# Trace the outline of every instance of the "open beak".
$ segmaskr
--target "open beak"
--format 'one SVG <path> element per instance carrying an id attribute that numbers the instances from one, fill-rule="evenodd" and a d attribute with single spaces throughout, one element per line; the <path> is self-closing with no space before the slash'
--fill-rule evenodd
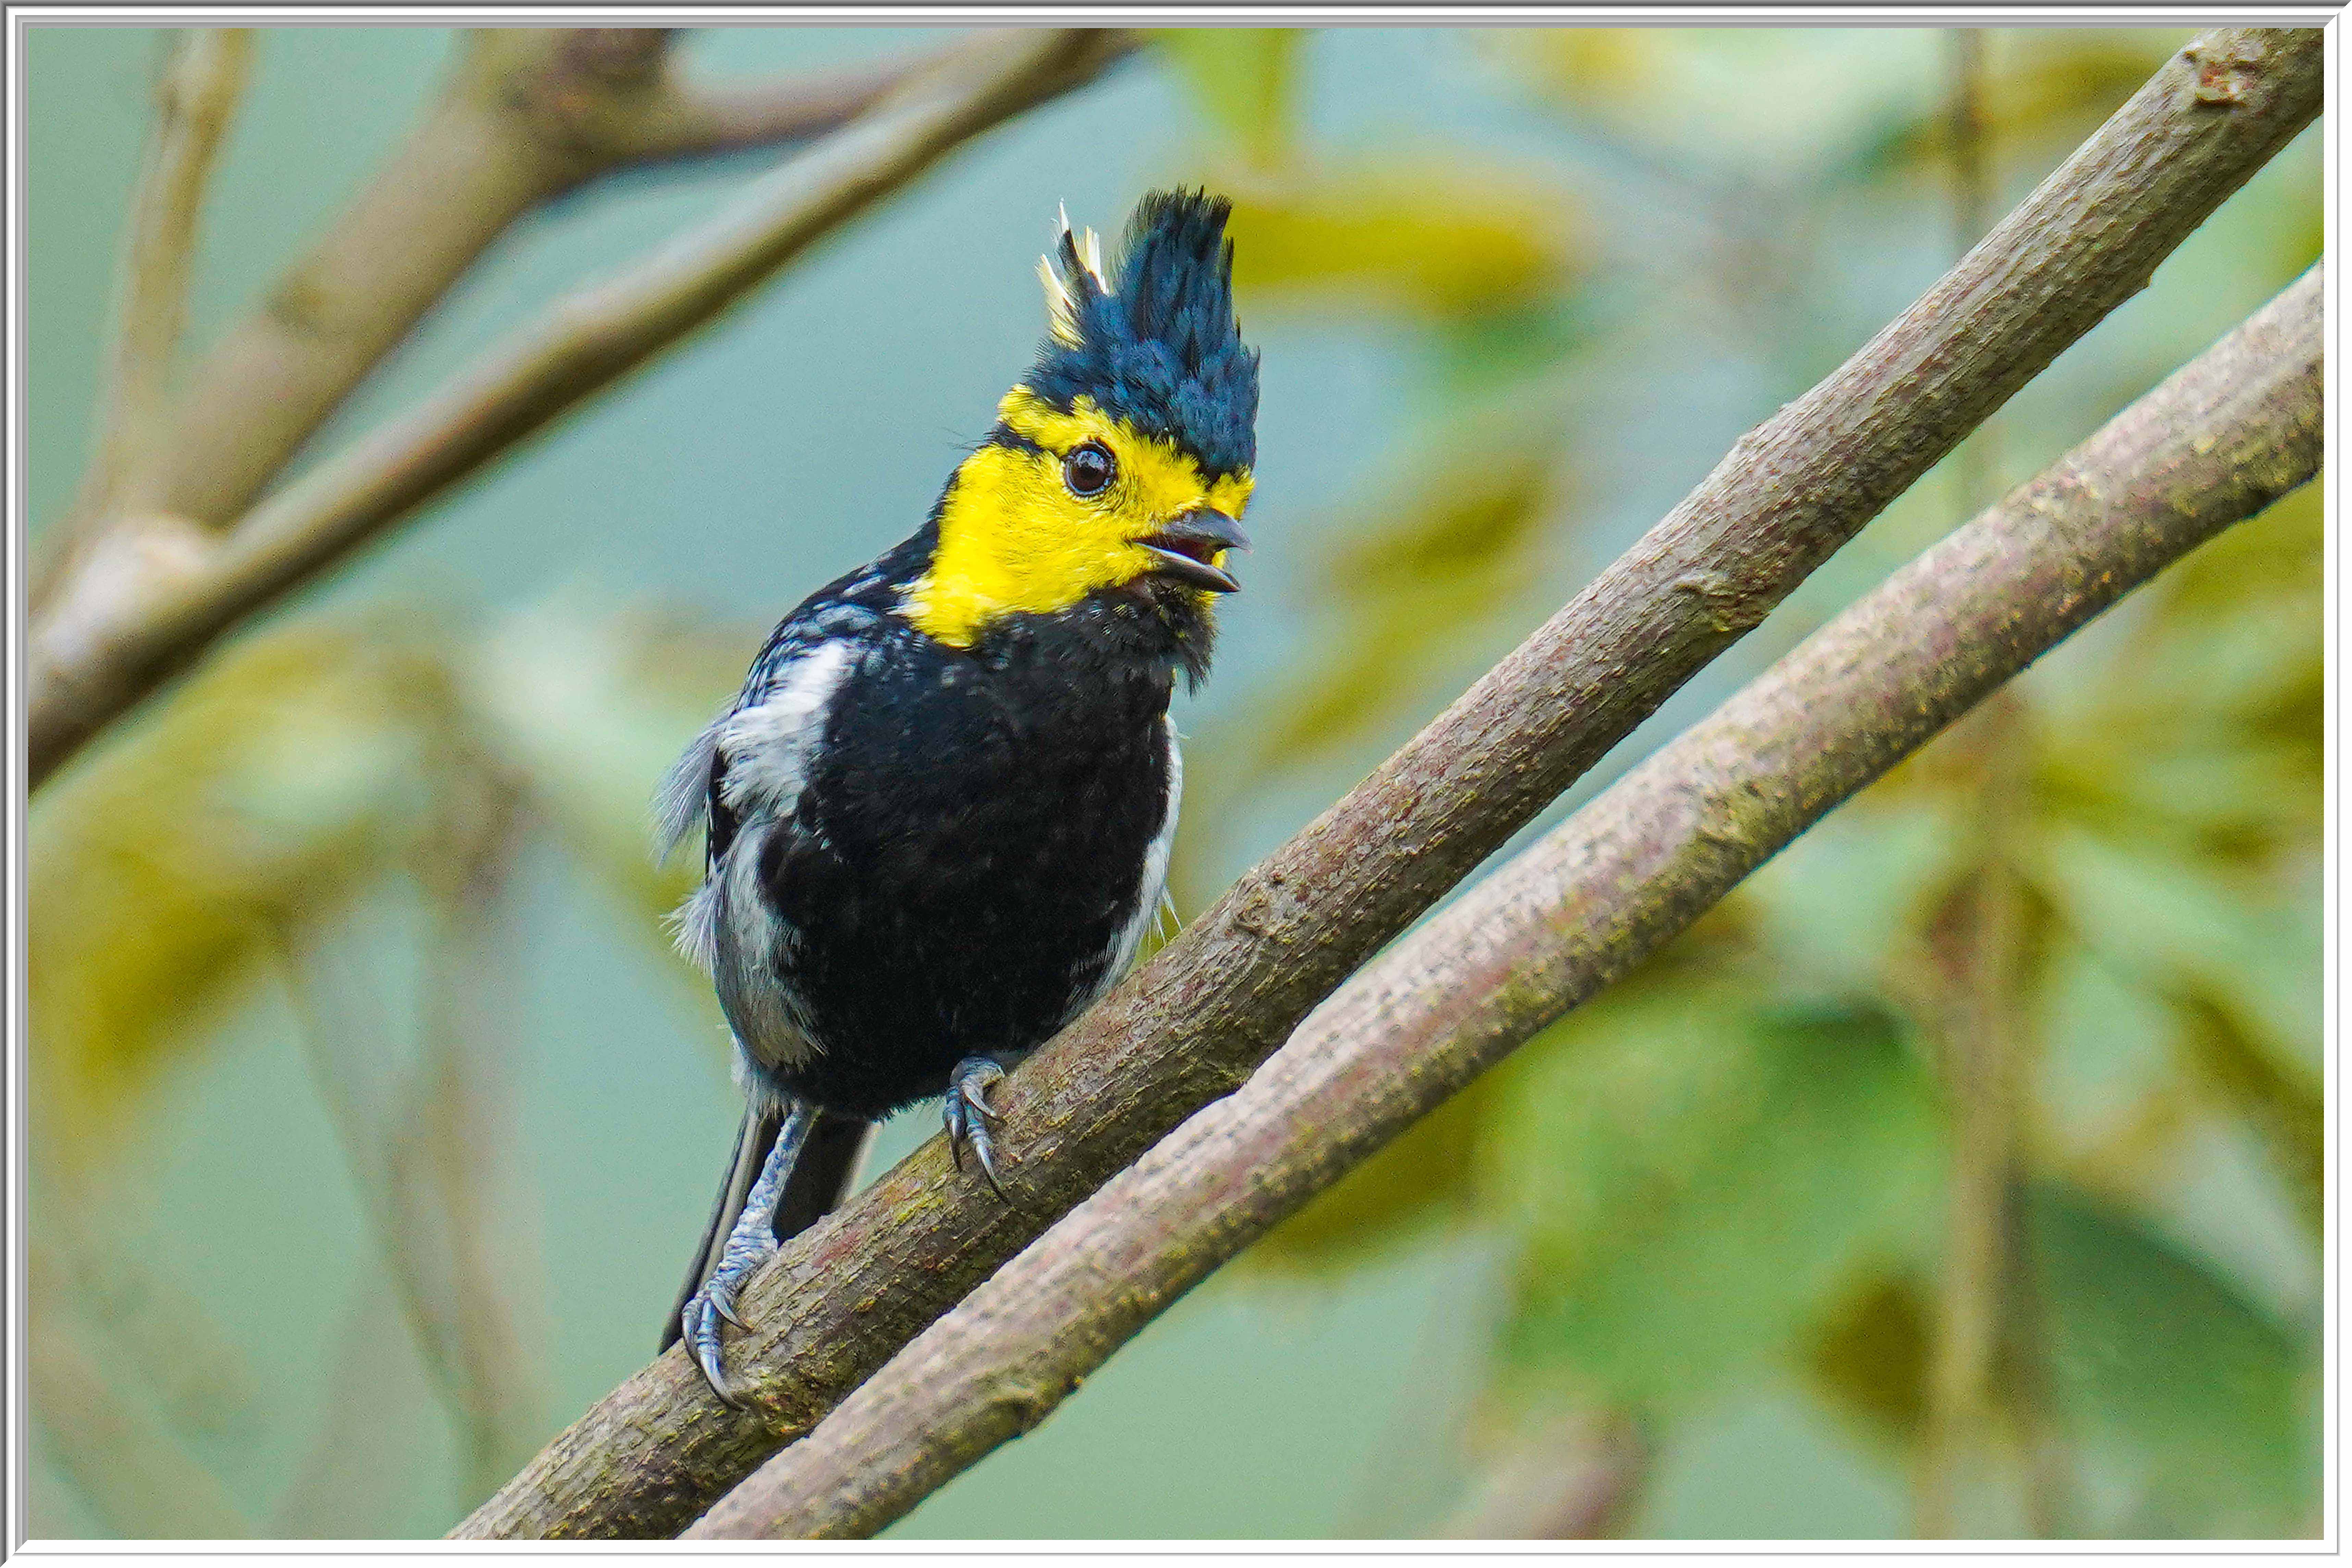
<path id="1" fill-rule="evenodd" d="M 1137 541 L 1156 559 L 1152 570 L 1192 586 L 1221 593 L 1238 591 L 1240 583 L 1213 561 L 1223 550 L 1248 548 L 1248 540 L 1235 519 L 1212 508 L 1199 507 L 1181 515 Z"/>

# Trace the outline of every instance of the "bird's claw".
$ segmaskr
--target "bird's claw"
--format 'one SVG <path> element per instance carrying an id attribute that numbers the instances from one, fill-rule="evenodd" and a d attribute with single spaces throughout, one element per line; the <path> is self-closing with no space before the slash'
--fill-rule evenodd
<path id="1" fill-rule="evenodd" d="M 730 1239 L 718 1266 L 701 1289 L 686 1303 L 681 1319 L 682 1333 L 689 1352 L 717 1396 L 730 1406 L 740 1408 L 740 1403 L 730 1390 L 725 1377 L 720 1325 L 722 1322 L 740 1330 L 749 1328 L 737 1309 L 740 1289 L 779 1250 L 772 1238 L 761 1247 L 755 1239 L 747 1244 L 740 1234 Z"/>
<path id="2" fill-rule="evenodd" d="M 682 1336 L 687 1350 L 719 1398 L 732 1407 L 737 1403 L 725 1385 L 719 1325 L 720 1317 L 706 1295 L 698 1293 L 688 1300 L 681 1313 Z"/>
<path id="3" fill-rule="evenodd" d="M 998 1119 L 998 1113 L 987 1100 L 987 1092 L 1006 1076 L 1003 1067 L 988 1058 L 971 1058 L 959 1064 L 953 1074 L 942 1111 L 952 1155 L 960 1173 L 964 1169 L 964 1151 L 968 1145 L 985 1179 L 1000 1198 L 1007 1197 L 994 1164 L 990 1125 Z"/>

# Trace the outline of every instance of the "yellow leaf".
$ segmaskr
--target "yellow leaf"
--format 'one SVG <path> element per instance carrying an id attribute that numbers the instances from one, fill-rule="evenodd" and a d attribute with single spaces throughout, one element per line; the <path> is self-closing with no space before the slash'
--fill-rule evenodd
<path id="1" fill-rule="evenodd" d="M 1286 154 L 1291 141 L 1292 106 L 1297 52 L 1303 34 L 1289 28 L 1160 28 L 1150 35 L 1161 55 L 1187 82 L 1202 108 L 1238 145 L 1247 162 L 1261 168 L 1274 165 Z"/>
<path id="2" fill-rule="evenodd" d="M 133 1152 L 124 1117 L 160 1064 L 198 1038 L 197 1026 L 261 973 L 285 931 L 329 912 L 415 842 L 431 800 L 437 737 L 450 723 L 453 698 L 446 672 L 433 655 L 385 628 L 310 622 L 250 637 L 207 664 L 157 714 L 43 792 L 29 821 L 27 958 L 31 1059 L 41 1153 L 71 1167 Z"/>
<path id="3" fill-rule="evenodd" d="M 1458 317 L 1520 306 L 1570 281 L 1584 265 L 1566 196 L 1538 180 L 1497 165 L 1474 166 L 1430 156 L 1273 179 L 1242 176 L 1225 183 L 1234 201 L 1235 277 L 1244 298 L 1340 296 L 1440 318 Z"/>

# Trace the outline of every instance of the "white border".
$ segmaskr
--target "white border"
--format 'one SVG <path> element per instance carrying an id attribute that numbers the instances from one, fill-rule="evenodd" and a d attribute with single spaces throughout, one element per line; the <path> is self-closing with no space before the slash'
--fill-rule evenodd
<path id="1" fill-rule="evenodd" d="M 708 23 L 802 25 L 1066 25 L 1075 22 L 1272 26 L 1522 26 L 1570 22 L 1580 26 L 1864 24 L 1924 27 L 1965 25 L 2161 26 L 2216 24 L 2324 26 L 2340 14 L 2336 5 L 2123 6 L 2115 5 L 1904 5 L 1877 4 L 1595 5 L 1464 4 L 1228 5 L 255 5 L 217 6 L 23 5 L 5 6 L 12 21 L 110 26 L 173 23 L 268 26 L 394 21 L 421 25 L 537 25 L 554 19 L 693 26 Z"/>

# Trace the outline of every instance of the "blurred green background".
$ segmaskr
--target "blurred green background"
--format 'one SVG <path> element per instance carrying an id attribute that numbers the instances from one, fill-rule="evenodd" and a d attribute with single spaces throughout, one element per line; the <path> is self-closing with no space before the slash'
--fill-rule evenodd
<path id="1" fill-rule="evenodd" d="M 436 1535 L 649 1354 L 736 1121 L 717 1009 L 659 928 L 686 872 L 648 862 L 645 804 L 662 768 L 734 684 L 766 628 L 806 591 L 910 532 L 1042 332 L 1034 266 L 1057 204 L 1108 233 L 1147 186 L 1200 181 L 1234 195 L 1244 326 L 1265 357 L 1248 589 L 1224 612 L 1217 674 L 1181 710 L 1189 792 L 1174 893 L 1187 915 L 1365 772 L 1668 507 L 1749 427 L 1832 369 L 1957 254 L 1950 35 L 1885 29 L 1183 32 L 982 141 L 829 242 L 735 313 L 238 639 L 45 788 L 30 818 L 34 1535 Z M 1968 1534 L 2310 1535 L 2320 1516 L 2322 520 L 2315 486 L 2211 546 L 2034 671 L 1977 741 L 1958 731 L 1823 824 L 1640 975 L 1552 1030 L 1156 1324 L 1048 1424 L 946 1489 L 897 1530 L 901 1536 L 1903 1535 L 1929 1519 Z M 2294 277 L 2321 247 L 2317 129 L 2290 146 L 2118 311 L 1556 807 L 1549 822 L 2005 486 L 2035 471 Z M 86 455 L 113 266 L 165 34 L 36 26 L 26 50 L 29 507 L 36 532 L 63 511 Z M 205 210 L 189 343 L 206 344 L 362 181 L 448 62 L 446 30 L 319 26 L 267 30 Z M 2013 1163 L 1996 1174 L 2021 1261 L 2007 1282 L 1990 1406 L 1956 1444 L 1931 1441 L 1958 1104 L 1941 1064 L 1968 1017 L 1969 923 L 2000 886 L 2021 955 L 2002 992 L 2021 1049 Z M 315 444 L 331 452 L 555 297 L 719 207 L 772 152 L 606 181 L 523 222 Z M 1982 36 L 1988 198 L 2005 211 L 2188 36 L 2105 28 Z M 729 76 L 890 57 L 940 35 L 778 26 L 693 33 L 685 63 Z M 936 1128 L 927 1106 L 886 1131 L 885 1159 Z"/>

